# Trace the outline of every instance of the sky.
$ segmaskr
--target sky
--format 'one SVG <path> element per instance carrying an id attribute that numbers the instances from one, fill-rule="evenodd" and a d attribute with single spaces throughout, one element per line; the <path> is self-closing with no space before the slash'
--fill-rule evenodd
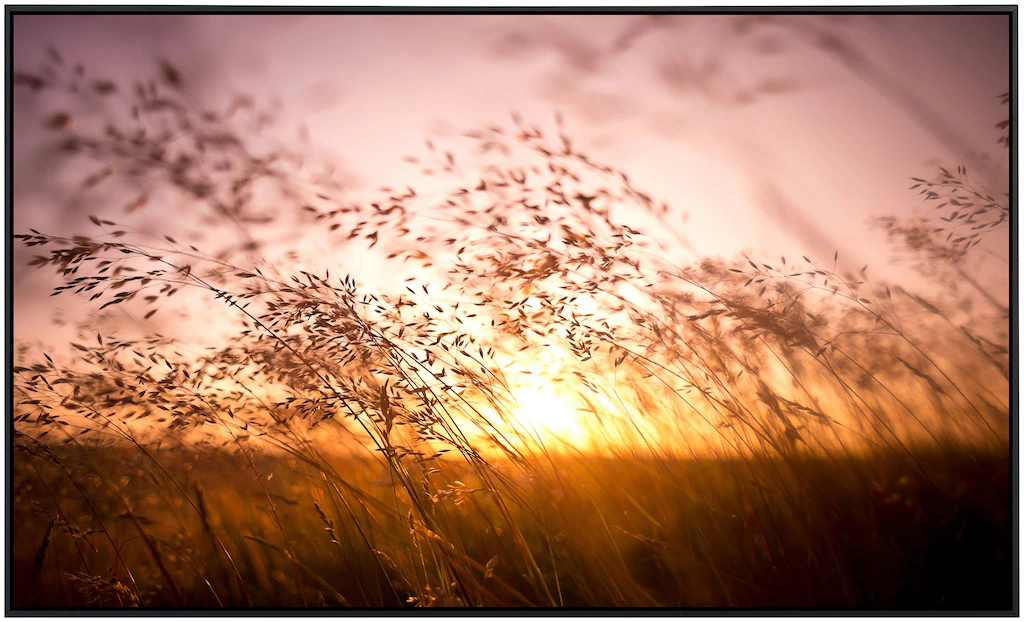
<path id="1" fill-rule="evenodd" d="M 867 225 L 871 216 L 923 214 L 919 199 L 908 189 L 910 176 L 932 177 L 936 165 L 966 164 L 988 187 L 1005 190 L 1007 155 L 993 126 L 1008 114 L 996 97 L 1009 90 L 1009 16 L 953 15 L 796 16 L 752 24 L 738 16 L 547 16 L 543 15 L 103 16 L 17 15 L 13 24 L 14 68 L 29 71 L 44 62 L 47 46 L 109 78 L 126 79 L 152 74 L 159 58 L 172 59 L 205 103 L 226 102 L 241 92 L 261 101 L 279 101 L 283 135 L 306 128 L 311 140 L 307 148 L 344 169 L 354 198 L 379 185 L 405 186 L 411 176 L 402 156 L 423 152 L 424 138 L 458 144 L 460 133 L 494 123 L 508 123 L 511 110 L 548 127 L 557 110 L 577 145 L 598 159 L 628 172 L 637 184 L 669 203 L 694 255 L 731 256 L 744 252 L 772 259 L 783 254 L 829 258 L 836 250 L 854 266 L 887 263 L 888 249 L 881 233 Z M 14 97 L 14 228 L 78 234 L 87 228 L 89 214 L 185 233 L 196 226 L 170 213 L 147 210 L 126 217 L 122 202 L 97 197 L 68 204 L 56 192 L 82 170 L 49 171 L 40 153 L 48 137 L 39 120 L 53 102 L 25 92 Z M 53 280 L 15 264 L 15 324 L 20 339 L 54 338 L 51 316 L 80 314 L 72 301 L 47 297 Z M 327 266 L 338 260 L 329 244 L 314 238 L 303 247 Z M 983 271 L 996 282 L 1007 282 L 1004 265 Z"/>

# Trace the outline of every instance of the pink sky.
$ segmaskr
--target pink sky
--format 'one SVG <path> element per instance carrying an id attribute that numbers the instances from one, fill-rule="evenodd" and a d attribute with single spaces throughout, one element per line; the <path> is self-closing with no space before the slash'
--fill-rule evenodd
<path id="1" fill-rule="evenodd" d="M 835 248 L 852 266 L 885 264 L 884 237 L 866 225 L 871 216 L 924 213 L 908 178 L 931 176 L 935 163 L 966 163 L 1002 191 L 1006 182 L 1006 151 L 996 144 L 995 124 L 1008 114 L 996 97 L 1009 89 L 1009 16 L 894 15 L 779 18 L 783 26 L 760 26 L 751 34 L 737 35 L 736 16 L 677 16 L 623 45 L 627 34 L 644 23 L 639 16 L 18 16 L 13 25 L 15 69 L 31 69 L 42 62 L 47 44 L 111 79 L 150 74 L 158 57 L 172 58 L 196 84 L 205 102 L 225 102 L 240 91 L 268 101 L 279 96 L 289 128 L 308 127 L 316 153 L 336 160 L 361 183 L 352 196 L 381 185 L 410 183 L 402 156 L 421 153 L 424 137 L 457 142 L 460 132 L 493 123 L 507 123 L 512 109 L 531 121 L 548 126 L 555 110 L 561 111 L 577 144 L 602 161 L 616 165 L 678 212 L 679 230 L 700 254 L 730 256 L 743 251 L 773 259 L 781 254 L 829 257 Z M 32 227 L 61 234 L 87 231 L 89 213 L 152 224 L 153 213 L 125 217 L 120 202 L 82 204 L 79 213 L 53 209 L 34 155 L 43 132 L 36 126 L 41 101 L 19 93 L 15 99 L 15 232 Z M 48 299 L 43 274 L 15 265 L 16 331 L 22 338 L 42 332 L 57 307 L 73 316 L 71 299 Z M 871 71 L 858 70 L 794 32 L 802 23 L 839 34 L 871 62 Z M 331 263 L 331 246 L 313 239 L 305 249 Z M 787 89 L 745 102 L 742 95 L 772 84 Z M 1005 263 L 984 270 L 997 282 L 1007 282 Z M 160 227 L 190 226 L 170 219 Z M 978 154 L 991 154 L 989 165 Z"/>

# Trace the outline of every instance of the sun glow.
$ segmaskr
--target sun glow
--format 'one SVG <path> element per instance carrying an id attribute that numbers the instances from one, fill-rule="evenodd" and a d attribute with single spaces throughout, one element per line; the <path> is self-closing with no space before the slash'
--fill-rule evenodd
<path id="1" fill-rule="evenodd" d="M 519 406 L 513 412 L 519 423 L 534 432 L 544 437 L 545 441 L 552 437 L 578 448 L 585 439 L 585 431 L 581 425 L 578 412 L 571 404 L 547 387 L 531 387 L 518 390 L 514 393 Z"/>

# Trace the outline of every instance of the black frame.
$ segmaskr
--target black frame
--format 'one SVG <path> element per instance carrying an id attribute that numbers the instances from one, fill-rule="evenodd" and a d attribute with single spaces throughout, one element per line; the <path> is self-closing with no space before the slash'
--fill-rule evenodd
<path id="1" fill-rule="evenodd" d="M 371 617 L 401 615 L 429 617 L 446 616 L 619 616 L 656 617 L 689 615 L 715 617 L 738 616 L 848 617 L 857 616 L 929 617 L 933 616 L 968 617 L 1016 617 L 1020 616 L 1019 515 L 1019 327 L 1016 319 L 1020 311 L 1018 286 L 1019 248 L 1017 211 L 1019 207 L 1018 110 L 1018 76 L 1017 5 L 977 5 L 805 6 L 581 7 L 414 7 L 244 6 L 40 5 L 5 5 L 5 158 L 5 336 L 4 365 L 7 396 L 4 404 L 5 424 L 5 585 L 4 614 L 13 617 L 42 617 L 72 615 L 87 617 L 106 616 L 189 617 L 211 615 L 263 617 L 280 616 L 336 616 L 344 614 Z M 1010 329 L 1010 426 L 1011 510 L 1012 608 L 1007 610 L 912 610 L 744 608 L 382 608 L 316 609 L 249 608 L 15 609 L 11 606 L 13 532 L 11 521 L 13 514 L 12 488 L 13 468 L 13 335 L 13 109 L 13 16 L 35 14 L 86 15 L 157 15 L 166 14 L 233 15 L 307 15 L 311 14 L 386 15 L 637 15 L 648 14 L 719 15 L 765 14 L 778 15 L 906 14 L 915 15 L 958 14 L 1004 14 L 1010 16 L 1009 141 L 1010 219 L 1009 243 Z"/>

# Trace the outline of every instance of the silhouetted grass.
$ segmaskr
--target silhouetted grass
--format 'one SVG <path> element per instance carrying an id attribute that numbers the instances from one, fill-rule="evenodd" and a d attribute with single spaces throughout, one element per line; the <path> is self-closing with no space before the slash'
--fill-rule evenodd
<path id="1" fill-rule="evenodd" d="M 479 148 L 469 165 L 429 142 L 425 158 L 410 158 L 445 189 L 383 189 L 378 201 L 349 205 L 327 181 L 304 175 L 290 153 L 259 154 L 231 117 L 252 104 L 240 99 L 225 114 L 197 109 L 178 70 L 164 63 L 161 83 L 140 84 L 128 102 L 179 130 L 165 133 L 107 127 L 92 135 L 65 112 L 49 119 L 65 150 L 108 163 L 85 187 L 107 182 L 125 167 L 157 188 L 171 187 L 239 235 L 239 248 L 218 253 L 93 216 L 93 232 L 67 237 L 32 231 L 15 236 L 63 279 L 54 293 L 151 318 L 163 308 L 218 301 L 227 326 L 222 342 L 199 353 L 152 330 L 134 338 L 84 327 L 65 356 L 24 349 L 15 367 L 14 607 L 429 606 L 771 607 L 1008 609 L 1011 597 L 1008 315 L 978 283 L 951 295 L 926 284 L 913 292 L 859 266 L 846 268 L 840 258 L 707 258 L 680 266 L 672 250 L 671 210 L 617 172 L 521 120 L 470 134 Z M 348 254 L 377 253 L 408 279 L 404 288 L 358 282 L 337 265 L 305 268 L 261 257 L 258 226 L 281 222 L 344 239 Z M 945 241 L 893 220 L 887 230 L 944 272 L 966 278 L 965 256 L 978 238 Z M 578 438 L 537 431 L 554 412 L 525 412 L 516 406 L 532 381 L 548 388 L 576 410 Z M 255 212 L 252 189 L 267 180 L 281 186 L 286 208 L 273 218 Z M 57 71 L 18 79 L 32 89 L 69 88 Z M 936 182 L 949 192 L 975 191 L 960 169 Z M 988 199 L 987 229 L 1009 210 Z M 100 99 L 122 91 L 105 81 L 93 90 Z M 189 328 L 198 339 L 212 322 L 201 316 Z M 145 194 L 126 203 L 128 214 L 147 208 Z"/>

